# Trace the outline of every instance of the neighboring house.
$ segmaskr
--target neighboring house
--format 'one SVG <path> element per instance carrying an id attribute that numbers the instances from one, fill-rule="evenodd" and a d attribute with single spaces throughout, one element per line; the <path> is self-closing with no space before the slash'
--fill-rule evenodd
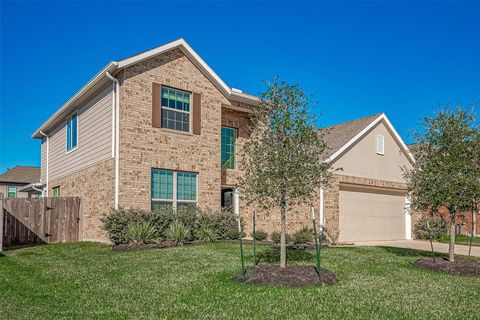
<path id="1" fill-rule="evenodd" d="M 8 170 L 0 176 L 0 192 L 5 198 L 36 197 L 41 196 L 41 186 L 39 185 L 40 177 L 40 167 L 22 166 L 16 166 L 13 168 Z M 31 188 L 29 190 L 24 188 L 28 186 L 32 186 L 36 183 L 39 188 L 35 190 Z"/>
<path id="2" fill-rule="evenodd" d="M 83 198 L 83 239 L 103 241 L 107 237 L 101 226 L 101 216 L 115 207 L 149 209 L 164 206 L 177 207 L 194 204 L 206 209 L 218 210 L 222 207 L 230 207 L 249 221 L 253 207 L 247 207 L 236 189 L 239 172 L 237 165 L 242 155 L 242 147 L 248 136 L 247 126 L 253 109 L 258 103 L 258 98 L 228 86 L 220 78 L 184 40 L 180 39 L 159 47 L 107 65 L 55 113 L 32 136 L 42 140 L 41 149 L 42 161 L 41 178 L 47 196 L 79 196 Z M 332 149 L 329 160 L 344 170 L 336 172 L 336 181 L 330 188 L 320 192 L 315 206 L 325 220 L 331 234 L 340 231 L 340 239 L 345 241 L 403 239 L 410 237 L 410 214 L 405 208 L 405 187 L 399 166 L 410 164 L 414 159 L 384 113 L 332 127 L 328 142 Z M 305 207 L 289 211 L 289 232 L 311 223 L 309 208 Z M 259 213 L 258 226 L 269 232 L 279 228 L 278 212 Z M 248 222 L 246 232 L 250 233 Z"/>

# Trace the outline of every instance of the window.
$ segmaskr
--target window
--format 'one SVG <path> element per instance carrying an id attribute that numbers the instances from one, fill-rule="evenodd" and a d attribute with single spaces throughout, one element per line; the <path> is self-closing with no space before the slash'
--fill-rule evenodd
<path id="1" fill-rule="evenodd" d="M 376 153 L 380 155 L 384 155 L 384 137 L 383 135 L 379 135 L 377 136 L 376 147 Z"/>
<path id="2" fill-rule="evenodd" d="M 190 98 L 191 94 L 186 92 L 166 87 L 162 87 L 161 102 L 161 127 L 180 131 L 189 132 L 190 130 Z"/>
<path id="3" fill-rule="evenodd" d="M 14 186 L 7 186 L 7 197 L 10 198 L 15 198 L 16 196 L 16 187 Z"/>
<path id="4" fill-rule="evenodd" d="M 168 170 L 156 169 L 152 169 L 151 178 L 151 190 L 152 210 L 158 209 L 166 207 L 171 207 L 175 209 L 188 206 L 196 206 L 197 190 L 197 174 L 189 172 L 179 172 Z"/>
<path id="5" fill-rule="evenodd" d="M 235 169 L 236 165 L 235 157 L 236 149 L 236 142 L 237 130 L 233 128 L 221 127 L 221 165 L 222 169 Z"/>
<path id="6" fill-rule="evenodd" d="M 52 190 L 52 196 L 55 197 L 60 197 L 60 186 L 55 186 L 57 187 L 53 187 Z"/>
<path id="7" fill-rule="evenodd" d="M 77 146 L 78 139 L 77 120 L 77 114 L 75 113 L 68 118 L 67 119 L 67 131 L 66 135 L 67 145 L 67 152 L 72 150 L 76 148 Z"/>

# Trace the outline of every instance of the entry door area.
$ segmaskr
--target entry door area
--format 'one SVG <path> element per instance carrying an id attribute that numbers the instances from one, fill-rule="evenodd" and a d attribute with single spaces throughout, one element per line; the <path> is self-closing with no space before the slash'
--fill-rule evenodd
<path id="1" fill-rule="evenodd" d="M 406 239 L 405 216 L 405 195 L 402 191 L 363 188 L 359 186 L 341 186 L 339 197 L 339 227 L 340 231 L 339 238 L 340 242 L 352 242 Z"/>

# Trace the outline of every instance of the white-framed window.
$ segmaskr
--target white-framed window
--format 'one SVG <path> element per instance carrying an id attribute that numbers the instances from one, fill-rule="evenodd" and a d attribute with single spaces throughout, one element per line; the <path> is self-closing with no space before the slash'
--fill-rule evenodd
<path id="1" fill-rule="evenodd" d="M 152 168 L 151 173 L 151 206 L 152 210 L 159 209 L 165 207 L 171 207 L 175 210 L 183 206 L 189 206 L 196 205 L 197 199 L 197 173 L 192 172 L 176 171 Z"/>
<path id="2" fill-rule="evenodd" d="M 384 147 L 384 136 L 382 135 L 377 135 L 376 142 L 376 153 L 379 155 L 384 155 L 385 152 Z"/>
<path id="3" fill-rule="evenodd" d="M 161 127 L 186 132 L 190 132 L 190 117 L 191 93 L 167 87 L 161 86 Z"/>
<path id="4" fill-rule="evenodd" d="M 75 112 L 67 118 L 66 135 L 66 148 L 67 152 L 74 150 L 78 145 L 78 117 L 76 112 Z"/>
<path id="5" fill-rule="evenodd" d="M 16 186 L 7 186 L 7 198 L 16 198 Z"/>

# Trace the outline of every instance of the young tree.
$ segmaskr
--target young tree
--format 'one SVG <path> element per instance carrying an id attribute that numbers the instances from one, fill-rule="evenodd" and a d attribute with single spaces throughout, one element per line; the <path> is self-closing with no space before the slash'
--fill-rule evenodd
<path id="1" fill-rule="evenodd" d="M 325 133 L 319 133 L 315 125 L 313 116 L 308 112 L 307 107 L 311 102 L 298 85 L 291 85 L 277 79 L 272 83 L 267 85 L 267 91 L 261 95 L 261 103 L 252 116 L 251 138 L 244 145 L 241 167 L 245 175 L 239 179 L 239 185 L 243 196 L 247 198 L 250 203 L 254 202 L 264 209 L 279 208 L 281 216 L 280 264 L 283 269 L 286 265 L 286 214 L 288 207 L 303 203 L 307 203 L 314 198 L 319 187 L 327 182 L 330 176 L 329 169 L 330 165 L 322 160 L 321 156 L 327 148 L 323 138 Z"/>
<path id="2" fill-rule="evenodd" d="M 450 231 L 449 260 L 454 262 L 455 230 L 455 219 L 459 212 L 472 210 L 473 201 L 476 197 L 480 172 L 477 169 L 474 155 L 479 152 L 478 143 L 479 130 L 474 114 L 460 108 L 440 112 L 436 117 L 425 117 L 424 122 L 423 132 L 415 134 L 417 142 L 415 154 L 416 160 L 412 170 L 404 169 L 413 207 L 422 211 L 429 210 L 437 211 L 441 207 L 446 207 L 449 211 L 449 227 Z"/>

